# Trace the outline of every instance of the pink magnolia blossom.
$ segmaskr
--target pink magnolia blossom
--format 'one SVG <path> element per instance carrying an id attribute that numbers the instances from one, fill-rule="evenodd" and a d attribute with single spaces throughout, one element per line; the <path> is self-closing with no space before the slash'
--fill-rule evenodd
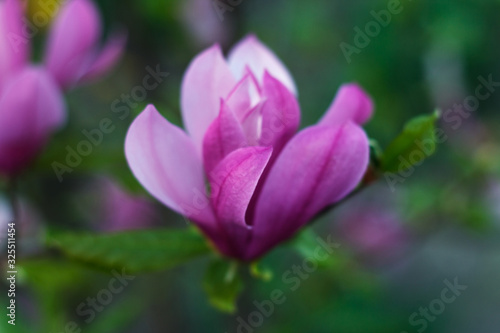
<path id="1" fill-rule="evenodd" d="M 122 55 L 126 39 L 124 33 L 115 33 L 104 46 L 100 46 L 100 38 L 102 30 L 99 14 L 94 4 L 89 0 L 67 0 L 60 10 L 51 28 L 45 54 L 45 65 L 55 78 L 59 85 L 64 88 L 70 88 L 79 83 L 96 78 L 102 75 L 112 67 Z"/>
<path id="2" fill-rule="evenodd" d="M 190 219 L 208 236 L 222 254 L 242 260 L 252 260 L 262 255 L 280 242 L 289 238 L 324 208 L 342 199 L 358 185 L 367 167 L 369 158 L 369 145 L 367 137 L 360 125 L 370 117 L 373 107 L 370 99 L 355 83 L 342 86 L 332 104 L 318 124 L 306 128 L 297 133 L 300 117 L 295 84 L 289 72 L 276 56 L 254 36 L 249 36 L 234 47 L 226 61 L 217 45 L 205 50 L 192 61 L 184 76 L 181 94 L 182 117 L 188 133 L 166 121 L 151 104 L 135 119 L 128 132 L 125 144 L 125 151 L 129 166 L 140 183 L 155 197 L 167 206 Z"/>
<path id="3" fill-rule="evenodd" d="M 161 221 L 160 217 L 153 202 L 147 198 L 129 193 L 118 183 L 112 178 L 105 176 L 99 176 L 88 181 L 83 189 L 79 202 L 81 210 L 86 213 L 89 220 L 96 228 L 102 231 L 109 232 L 138 229 L 144 229 L 153 227 Z"/>
<path id="4" fill-rule="evenodd" d="M 498 204 L 500 201 L 500 180 L 492 178 L 491 180 L 490 178 L 490 183 L 488 184 L 487 193 L 486 203 L 490 208 L 495 222 L 496 220 L 496 226 L 499 227 L 500 225 L 500 207 Z"/>
<path id="5" fill-rule="evenodd" d="M 5 83 L 0 92 L 0 172 L 8 176 L 13 176 L 27 167 L 43 148 L 47 142 L 52 132 L 59 128 L 65 121 L 66 116 L 62 94 L 50 75 L 43 68 L 27 67 Z"/>
<path id="6" fill-rule="evenodd" d="M 229 38 L 231 34 L 230 29 L 226 25 L 222 24 L 217 15 L 214 15 L 213 5 L 212 1 L 200 0 L 187 0 L 180 3 L 181 7 L 180 14 L 181 14 L 182 22 L 190 36 L 189 40 L 195 45 L 199 45 L 204 47 L 218 41 L 224 44 Z"/>
<path id="7" fill-rule="evenodd" d="M 36 156 L 46 143 L 51 133 L 65 121 L 65 112 L 62 96 L 57 86 L 49 74 L 42 68 L 33 67 L 28 64 L 30 50 L 28 43 L 19 42 L 23 27 L 23 12 L 20 1 L 14 0 L 0 1 L 0 173 L 9 176 L 13 176 L 27 166 Z"/>
<path id="8" fill-rule="evenodd" d="M 337 224 L 335 231 L 343 241 L 347 243 L 359 254 L 364 256 L 368 259 L 375 261 L 382 261 L 392 259 L 402 254 L 410 243 L 410 235 L 397 214 L 386 209 L 375 208 L 365 203 L 362 210 L 355 210 L 351 209 L 336 218 Z"/>
<path id="9" fill-rule="evenodd" d="M 18 72 L 23 69 L 28 61 L 30 52 L 30 44 L 21 40 L 23 25 L 23 12 L 20 1 L 15 0 L 0 0 L 0 90 L 10 78 Z"/>

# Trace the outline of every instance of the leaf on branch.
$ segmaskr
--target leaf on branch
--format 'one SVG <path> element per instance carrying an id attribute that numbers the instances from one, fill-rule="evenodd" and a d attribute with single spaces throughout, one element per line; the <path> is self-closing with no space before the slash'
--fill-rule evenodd
<path id="1" fill-rule="evenodd" d="M 164 270 L 183 263 L 202 255 L 210 253 L 211 249 L 202 235 L 193 229 L 158 229 L 154 230 L 131 231 L 106 234 L 74 233 L 58 233 L 49 236 L 47 241 L 49 246 L 60 250 L 66 255 L 76 260 L 107 269 L 124 269 L 128 272 L 137 273 Z"/>
<path id="2" fill-rule="evenodd" d="M 437 111 L 430 115 L 425 115 L 417 117 L 409 121 L 405 126 L 403 130 L 389 145 L 382 156 L 381 167 L 382 171 L 387 172 L 403 172 L 409 169 L 414 165 L 419 165 L 427 158 L 434 154 L 436 147 L 436 122 L 439 118 L 439 112 Z"/>

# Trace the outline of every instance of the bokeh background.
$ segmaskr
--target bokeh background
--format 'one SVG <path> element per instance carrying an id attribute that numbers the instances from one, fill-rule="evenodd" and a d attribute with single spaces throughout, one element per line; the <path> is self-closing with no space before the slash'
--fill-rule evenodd
<path id="1" fill-rule="evenodd" d="M 70 123 L 60 131 L 20 183 L 23 211 L 21 256 L 36 258 L 44 252 L 41 240 L 47 229 L 110 231 L 125 229 L 186 226 L 184 219 L 157 203 L 142 189 L 129 170 L 122 150 L 128 125 L 147 103 L 153 103 L 168 120 L 180 125 L 179 94 L 182 75 L 194 55 L 218 41 L 226 52 L 236 41 L 253 32 L 276 53 L 291 71 L 298 87 L 303 127 L 315 123 L 327 108 L 341 83 L 357 81 L 373 96 L 377 111 L 365 130 L 385 148 L 410 118 L 440 109 L 444 112 L 474 93 L 480 76 L 500 82 L 500 49 L 498 45 L 500 2 L 495 0 L 429 1 L 401 0 L 402 11 L 347 62 L 340 43 L 354 44 L 355 30 L 374 20 L 371 12 L 386 9 L 389 1 L 354 1 L 248 0 L 225 2 L 228 10 L 218 14 L 211 0 L 96 0 L 108 32 L 120 26 L 128 31 L 128 44 L 123 59 L 108 77 L 66 94 Z M 110 275 L 64 260 L 44 260 L 21 271 L 18 283 L 18 326 L 12 327 L 1 320 L 0 332 L 65 332 L 65 324 L 72 319 L 85 332 L 237 332 L 241 317 L 245 322 L 256 308 L 253 302 L 266 300 L 274 289 L 284 290 L 286 299 L 257 329 L 240 328 L 240 332 L 334 332 L 338 333 L 437 332 L 497 332 L 500 325 L 498 311 L 500 304 L 500 133 L 500 88 L 455 129 L 442 119 L 438 124 L 449 136 L 434 156 L 427 160 L 392 191 L 384 178 L 316 223 L 313 228 L 324 237 L 331 235 L 340 245 L 331 263 L 304 278 L 294 292 L 281 276 L 303 259 L 286 245 L 272 252 L 263 262 L 275 274 L 270 283 L 248 279 L 235 315 L 222 314 L 210 306 L 201 286 L 206 260 L 198 260 L 166 272 L 139 276 L 88 325 L 74 312 L 78 305 L 107 286 Z M 82 131 L 97 128 L 102 118 L 111 118 L 116 128 L 60 182 L 51 168 L 54 161 L 64 163 L 67 146 L 74 148 L 84 138 Z M 169 72 L 169 76 L 144 99 L 129 107 L 130 115 L 123 117 L 112 106 L 142 82 L 147 66 Z M 418 325 L 410 323 L 412 314 L 440 298 L 447 281 L 457 280 L 468 288 L 439 314 Z M 36 36 L 35 60 L 41 58 L 44 32 Z"/>

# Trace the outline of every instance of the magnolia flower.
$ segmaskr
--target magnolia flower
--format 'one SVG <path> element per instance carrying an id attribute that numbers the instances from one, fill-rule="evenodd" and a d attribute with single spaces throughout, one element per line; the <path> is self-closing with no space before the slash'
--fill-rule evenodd
<path id="1" fill-rule="evenodd" d="M 213 3 L 211 1 L 201 0 L 187 0 L 180 3 L 181 7 L 180 14 L 181 14 L 182 22 L 190 36 L 189 40 L 193 42 L 194 45 L 203 45 L 204 47 L 218 41 L 223 43 L 230 38 L 230 29 L 220 21 L 217 15 L 214 15 Z"/>
<path id="2" fill-rule="evenodd" d="M 205 50 L 192 61 L 183 78 L 181 96 L 182 114 L 187 133 L 166 121 L 151 104 L 133 121 L 126 138 L 125 151 L 129 166 L 140 183 L 155 197 L 167 206 L 190 219 L 207 235 L 222 254 L 242 260 L 252 260 L 262 255 L 280 242 L 289 238 L 323 209 L 343 198 L 358 185 L 367 167 L 369 158 L 369 143 L 365 133 L 359 125 L 365 122 L 372 114 L 372 101 L 356 84 L 349 84 L 342 87 L 323 118 L 316 124 L 296 133 L 299 125 L 300 112 L 296 97 L 296 87 L 290 73 L 274 54 L 253 36 L 249 36 L 233 48 L 226 61 L 217 45 Z"/>
<path id="3" fill-rule="evenodd" d="M 61 94 L 54 81 L 44 69 L 29 66 L 29 43 L 22 43 L 19 39 L 23 31 L 23 12 L 20 2 L 16 0 L 0 1 L 0 173 L 11 176 L 19 172 L 31 162 L 43 147 L 52 131 L 61 125 L 65 119 L 65 113 Z"/>
<path id="4" fill-rule="evenodd" d="M 81 210 L 95 227 L 102 231 L 108 232 L 125 230 L 142 229 L 153 227 L 160 219 L 159 215 L 153 203 L 145 197 L 133 195 L 120 186 L 114 179 L 104 176 L 99 176 L 89 180 L 78 198 L 78 203 Z"/>
<path id="5" fill-rule="evenodd" d="M 0 173 L 10 176 L 14 176 L 26 167 L 35 158 L 45 145 L 51 133 L 60 127 L 65 121 L 66 115 L 62 96 L 60 91 L 50 75 L 43 68 L 27 67 L 9 80 L 0 91 Z"/>
<path id="6" fill-rule="evenodd" d="M 498 202 L 500 202 L 500 181 L 497 179 L 492 178 L 489 183 L 488 186 L 486 193 L 487 196 L 486 201 L 487 204 L 490 208 L 495 221 L 497 226 L 500 226 L 500 207 L 498 206 Z"/>
<path id="7" fill-rule="evenodd" d="M 23 13 L 20 2 L 16 0 L 0 0 L 0 90 L 11 77 L 24 68 L 28 60 L 30 51 L 29 43 L 23 41 L 20 37 L 23 33 Z"/>
<path id="8" fill-rule="evenodd" d="M 375 208 L 365 203 L 362 210 L 354 210 L 352 209 L 336 218 L 337 223 L 335 231 L 343 241 L 347 242 L 356 252 L 372 260 L 380 261 L 394 258 L 402 253 L 410 242 L 409 232 L 404 227 L 399 217 L 394 213 L 385 209 Z"/>
<path id="9" fill-rule="evenodd" d="M 122 54 L 126 39 L 124 34 L 116 34 L 101 48 L 100 39 L 102 29 L 99 14 L 94 4 L 89 0 L 67 0 L 60 10 L 51 28 L 45 54 L 45 65 L 55 78 L 59 85 L 64 88 L 70 88 L 79 83 L 96 78 L 108 71 L 117 61 Z"/>

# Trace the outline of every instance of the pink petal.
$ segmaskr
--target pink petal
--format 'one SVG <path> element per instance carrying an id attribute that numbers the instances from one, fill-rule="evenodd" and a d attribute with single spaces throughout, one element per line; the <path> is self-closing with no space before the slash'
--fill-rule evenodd
<path id="1" fill-rule="evenodd" d="M 97 79 L 99 77 L 106 74 L 112 67 L 116 64 L 123 54 L 127 39 L 126 33 L 117 33 L 111 37 L 107 43 L 104 46 L 90 67 L 82 78 L 85 81 Z"/>
<path id="2" fill-rule="evenodd" d="M 295 97 L 281 82 L 265 72 L 263 82 L 263 96 L 265 102 L 262 108 L 262 130 L 259 142 L 262 145 L 273 145 L 275 154 L 279 153 L 284 145 L 297 131 L 300 121 L 300 109 L 297 101 Z"/>
<path id="3" fill-rule="evenodd" d="M 91 203 L 84 204 L 82 208 L 90 210 L 89 215 L 91 222 L 99 230 L 106 232 L 114 232 L 126 230 L 141 229 L 153 227 L 159 222 L 161 217 L 152 201 L 142 196 L 136 196 L 124 189 L 118 181 L 108 176 L 97 176 L 87 183 L 85 185 L 83 192 L 84 197 L 94 198 Z"/>
<path id="4" fill-rule="evenodd" d="M 44 70 L 30 67 L 25 69 L 8 82 L 0 97 L 0 170 L 8 174 L 12 174 L 18 172 L 33 160 L 48 140 L 51 133 L 65 122 L 66 115 L 63 101 L 63 97 L 56 84 Z"/>
<path id="5" fill-rule="evenodd" d="M 62 87 L 67 88 L 75 84 L 87 71 L 91 65 L 94 55 L 95 50 L 101 31 L 101 25 L 98 12 L 94 4 L 89 0 L 69 0 L 61 9 L 51 29 L 47 48 L 45 56 L 45 62 L 48 69 L 55 77 L 57 81 Z"/>
<path id="6" fill-rule="evenodd" d="M 258 83 L 252 72 L 248 72 L 236 85 L 229 94 L 226 101 L 229 106 L 235 114 L 237 119 L 241 122 L 243 118 L 248 112 L 252 108 L 260 101 L 261 97 L 260 86 L 259 88 Z"/>
<path id="7" fill-rule="evenodd" d="M 203 138 L 209 126 L 219 114 L 220 104 L 220 98 L 226 98 L 236 84 L 236 82 L 223 57 L 219 46 L 216 45 L 200 53 L 190 64 L 184 76 L 181 89 L 181 105 L 184 124 L 188 132 L 192 138 L 201 156 Z"/>
<path id="8" fill-rule="evenodd" d="M 213 168 L 231 152 L 248 144 L 240 124 L 237 120 L 234 115 L 225 102 L 221 99 L 220 113 L 207 130 L 203 143 L 203 160 L 205 168 L 205 172 L 209 174 Z"/>
<path id="9" fill-rule="evenodd" d="M 206 195 L 202 162 L 191 139 L 180 129 L 170 123 L 158 113 L 154 106 L 150 105 L 132 122 L 127 134 L 125 144 L 125 154 L 130 167 L 138 181 L 157 199 L 172 209 L 201 224 L 211 224 L 214 220 L 210 205 Z"/>
<path id="10" fill-rule="evenodd" d="M 244 77 L 247 65 L 260 81 L 261 83 L 266 70 L 273 76 L 283 83 L 293 94 L 297 95 L 297 90 L 292 77 L 287 69 L 274 53 L 266 46 L 258 40 L 256 36 L 250 35 L 241 41 L 230 51 L 228 59 L 229 65 L 234 74 L 238 78 Z"/>
<path id="11" fill-rule="evenodd" d="M 239 257 L 245 250 L 251 227 L 246 224 L 245 217 L 247 208 L 261 176 L 268 162 L 272 152 L 272 148 L 268 147 L 247 147 L 238 149 L 227 156 L 209 175 L 211 189 L 212 205 L 221 230 L 225 232 L 234 252 L 237 252 Z"/>
<path id="12" fill-rule="evenodd" d="M 272 151 L 272 147 L 244 147 L 236 150 L 227 156 L 209 175 L 212 201 L 215 213 L 219 220 L 229 223 L 239 224 L 246 227 L 245 216 L 246 210 L 249 202 L 261 175 L 271 155 Z"/>
<path id="13" fill-rule="evenodd" d="M 368 121 L 371 118 L 374 108 L 372 100 L 368 94 L 357 84 L 352 83 L 341 86 L 327 111 L 319 123 L 323 125 L 337 125 L 350 120 L 361 125 Z"/>
<path id="14" fill-rule="evenodd" d="M 365 132 L 358 126 L 350 122 L 340 126 L 312 126 L 300 132 L 285 147 L 272 167 L 269 175 L 258 198 L 253 221 L 254 233 L 250 251 L 250 256 L 258 256 L 279 242 L 290 237 L 302 226 L 327 206 L 340 200 L 353 190 L 361 180 L 368 165 L 369 153 L 369 145 Z"/>
<path id="15" fill-rule="evenodd" d="M 4 85 L 6 80 L 25 66 L 28 60 L 30 51 L 30 41 L 24 32 L 23 27 L 23 12 L 20 1 L 15 0 L 0 1 L 0 88 Z"/>
<path id="16" fill-rule="evenodd" d="M 263 105 L 265 104 L 265 100 L 259 103 L 247 112 L 241 120 L 241 125 L 245 136 L 249 145 L 259 145 L 259 141 L 262 130 L 262 113 Z"/>

